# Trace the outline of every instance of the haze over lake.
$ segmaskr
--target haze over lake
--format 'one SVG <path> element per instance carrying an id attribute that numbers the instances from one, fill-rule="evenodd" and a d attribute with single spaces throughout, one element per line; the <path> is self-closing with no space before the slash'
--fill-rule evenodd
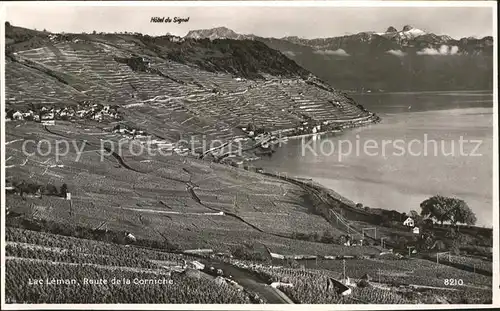
<path id="1" fill-rule="evenodd" d="M 420 212 L 419 203 L 435 194 L 458 197 L 465 200 L 476 214 L 480 226 L 492 226 L 493 99 L 491 92 L 473 92 L 376 93 L 353 96 L 356 101 L 382 117 L 382 123 L 347 131 L 341 135 L 316 137 L 312 144 L 309 138 L 290 140 L 275 152 L 272 157 L 264 157 L 255 164 L 268 170 L 284 172 L 292 175 L 312 178 L 352 200 L 374 208 L 392 209 L 408 213 L 411 209 Z M 365 154 L 363 147 L 369 139 L 375 141 L 378 147 L 373 147 Z M 351 141 L 353 151 L 347 156 L 349 149 L 345 141 L 340 151 L 340 140 Z M 383 148 L 383 140 L 392 140 Z M 361 147 L 356 152 L 356 141 Z M 303 148 L 303 144 L 308 144 L 311 148 Z M 395 140 L 400 140 L 398 146 L 394 145 Z M 416 142 L 409 146 L 412 139 Z M 431 140 L 437 141 L 437 146 Z"/>

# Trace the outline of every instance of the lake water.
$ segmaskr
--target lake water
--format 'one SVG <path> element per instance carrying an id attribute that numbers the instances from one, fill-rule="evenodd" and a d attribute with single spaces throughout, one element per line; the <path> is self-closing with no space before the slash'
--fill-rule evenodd
<path id="1" fill-rule="evenodd" d="M 354 95 L 355 100 L 382 117 L 381 123 L 347 131 L 342 134 L 290 140 L 275 152 L 272 157 L 265 157 L 254 164 L 270 171 L 285 172 L 290 175 L 311 178 L 350 199 L 367 206 L 408 212 L 412 210 L 420 211 L 420 202 L 436 194 L 458 197 L 466 201 L 476 214 L 480 226 L 492 226 L 493 122 L 493 94 L 485 92 L 431 92 L 427 93 L 405 93 Z"/>

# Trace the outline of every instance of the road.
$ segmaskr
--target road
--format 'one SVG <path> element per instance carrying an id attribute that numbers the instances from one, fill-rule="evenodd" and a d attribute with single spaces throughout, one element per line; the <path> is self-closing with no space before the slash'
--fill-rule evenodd
<path id="1" fill-rule="evenodd" d="M 226 263 L 220 262 L 206 262 L 206 264 L 215 268 L 223 270 L 225 276 L 232 276 L 232 279 L 246 289 L 250 291 L 258 294 L 261 298 L 265 299 L 267 303 L 274 304 L 290 304 L 294 302 L 284 295 L 280 295 L 275 289 L 265 283 L 265 281 L 254 274 Z"/>

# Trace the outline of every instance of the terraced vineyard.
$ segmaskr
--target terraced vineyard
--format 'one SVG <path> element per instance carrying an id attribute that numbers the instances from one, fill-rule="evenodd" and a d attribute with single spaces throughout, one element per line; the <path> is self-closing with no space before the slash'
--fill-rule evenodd
<path id="1" fill-rule="evenodd" d="M 380 282 L 392 284 L 410 284 L 443 287 L 445 279 L 462 279 L 464 284 L 473 287 L 480 287 L 487 288 L 491 286 L 492 278 L 445 266 L 426 260 L 419 259 L 401 260 L 391 260 L 369 259 L 367 260 L 346 260 L 346 274 L 350 277 L 358 279 L 362 278 L 366 273 L 377 282 L 380 274 Z M 334 271 L 338 271 L 342 269 L 343 265 L 342 261 L 334 260 L 329 261 L 319 261 L 317 265 L 318 269 L 325 269 Z M 461 285 L 450 285 L 450 287 L 460 287 Z"/>
<path id="2" fill-rule="evenodd" d="M 160 138 L 176 145 L 180 140 L 189 138 L 189 149 L 202 148 L 202 138 L 208 145 L 212 140 L 227 143 L 238 137 L 247 136 L 240 128 L 252 124 L 272 132 L 302 128 L 304 122 L 318 124 L 328 128 L 351 124 L 361 124 L 373 122 L 376 116 L 357 106 L 353 101 L 337 91 L 316 81 L 312 75 L 306 78 L 300 74 L 283 77 L 263 75 L 262 79 L 248 80 L 227 73 L 207 72 L 193 65 L 175 62 L 153 52 L 137 43 L 144 38 L 127 35 L 80 36 L 74 35 L 70 38 L 53 35 L 47 39 L 47 46 L 29 50 L 19 50 L 8 54 L 6 66 L 6 89 L 7 109 L 18 110 L 26 112 L 39 106 L 63 108 L 77 105 L 85 100 L 107 105 L 118 105 L 120 114 L 131 127 L 142 128 L 155 138 Z M 134 60 L 139 59 L 139 68 L 117 59 Z"/>
<path id="3" fill-rule="evenodd" d="M 119 303 L 125 301 L 137 303 L 215 303 L 250 303 L 249 298 L 239 291 L 226 285 L 218 285 L 214 282 L 192 276 L 178 276 L 171 278 L 167 277 L 167 282 L 161 274 L 149 272 L 138 272 L 121 270 L 118 275 L 115 271 L 104 268 L 80 264 L 68 264 L 56 263 L 38 260 L 29 260 L 14 258 L 6 258 L 6 290 L 7 302 L 52 303 Z M 30 279 L 61 280 L 71 278 L 75 283 L 64 286 L 56 286 L 48 284 L 44 286 L 29 286 L 24 282 L 18 280 L 28 280 Z M 90 285 L 84 280 L 109 280 L 107 284 Z M 131 280 L 131 284 L 112 284 L 114 279 L 124 279 Z M 141 284 L 139 280 L 157 280 L 160 284 Z"/>
<path id="4" fill-rule="evenodd" d="M 492 295 L 491 286 L 492 278 L 471 273 L 463 274 L 461 270 L 436 264 L 425 260 L 412 260 L 352 259 L 345 261 L 345 276 L 350 278 L 351 294 L 342 296 L 331 280 L 343 280 L 344 264 L 342 260 L 322 260 L 298 261 L 298 267 L 271 266 L 238 260 L 232 262 L 236 265 L 253 272 L 266 278 L 271 282 L 279 282 L 283 284 L 279 288 L 295 301 L 300 303 L 323 304 L 339 303 L 354 304 L 408 304 L 431 303 L 491 303 Z M 445 285 L 444 279 L 463 279 L 463 285 Z"/>
<path id="5" fill-rule="evenodd" d="M 185 269 L 187 262 L 194 260 L 191 256 L 181 255 L 99 242 L 25 230 L 7 228 L 6 265 L 6 293 L 8 302 L 53 303 L 81 302 L 94 303 L 117 303 L 125 301 L 140 303 L 156 302 L 161 303 L 249 303 L 250 299 L 245 293 L 229 285 L 216 283 L 213 279 L 205 277 L 201 278 Z M 107 280 L 107 284 L 93 283 L 100 280 Z M 129 280 L 131 283 L 118 283 L 118 280 Z M 34 285 L 35 280 L 42 280 L 42 284 Z M 65 282 L 62 286 L 54 283 L 61 280 Z"/>

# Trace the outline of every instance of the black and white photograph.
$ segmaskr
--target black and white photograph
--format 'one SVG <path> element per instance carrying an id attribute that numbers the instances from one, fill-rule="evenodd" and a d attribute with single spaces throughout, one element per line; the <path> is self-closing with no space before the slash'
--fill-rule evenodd
<path id="1" fill-rule="evenodd" d="M 299 304 L 334 309 L 361 309 L 353 305 L 371 305 L 375 309 L 397 304 L 408 306 L 452 304 L 454 308 L 495 306 L 498 302 L 498 205 L 497 3 L 488 1 L 335 1 L 149 2 L 88 1 L 75 3 L 3 3 L 1 10 L 1 50 L 2 309 L 84 304 L 96 309 L 117 304 L 177 309 L 188 303 L 195 308 L 264 308 L 254 304 Z"/>

